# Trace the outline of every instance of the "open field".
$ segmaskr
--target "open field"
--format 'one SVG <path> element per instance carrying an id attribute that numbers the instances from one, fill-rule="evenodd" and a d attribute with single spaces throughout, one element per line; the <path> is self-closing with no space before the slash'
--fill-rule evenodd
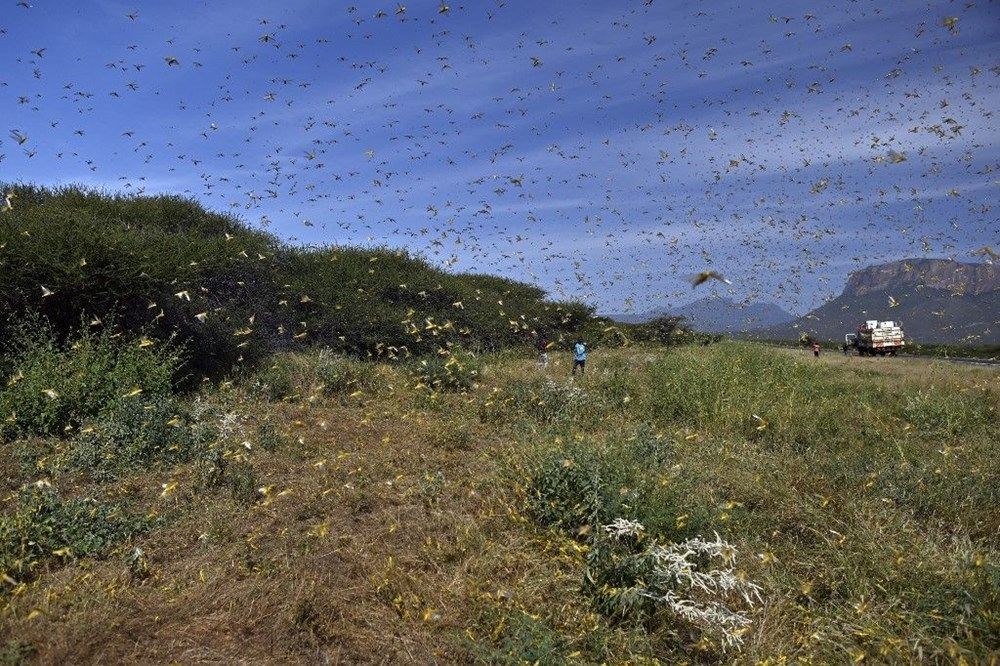
<path id="1" fill-rule="evenodd" d="M 930 362 L 811 355 L 735 342 L 705 346 L 631 348 L 593 352 L 586 376 L 570 382 L 567 357 L 541 371 L 526 353 L 455 357 L 439 364 L 378 365 L 317 353 L 285 354 L 260 373 L 177 397 L 161 415 L 151 401 L 141 411 L 171 423 L 173 446 L 136 448 L 151 420 L 118 429 L 84 418 L 72 433 L 8 433 L 2 473 L 0 637 L 5 663 L 158 662 L 546 662 L 842 663 L 850 660 L 995 663 L 1000 659 L 1000 386 L 996 371 Z M 718 539 L 725 544 L 689 557 L 706 590 L 657 559 L 680 541 L 695 549 Z"/>
<path id="2" fill-rule="evenodd" d="M 993 369 L 994 373 L 1000 368 L 1000 364 L 989 359 L 972 357 L 953 358 L 920 356 L 906 354 L 893 357 L 861 357 L 853 353 L 846 356 L 839 349 L 823 348 L 818 363 L 825 365 L 851 370 L 856 369 L 873 369 L 892 376 L 917 377 L 928 375 L 940 376 L 949 374 L 948 366 L 956 363 L 984 370 Z M 814 361 L 811 349 L 790 347 L 776 349 L 792 358 Z"/>

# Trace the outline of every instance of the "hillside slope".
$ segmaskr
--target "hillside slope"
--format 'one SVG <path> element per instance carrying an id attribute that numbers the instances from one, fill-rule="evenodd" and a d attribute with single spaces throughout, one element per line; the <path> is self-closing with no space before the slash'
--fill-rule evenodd
<path id="1" fill-rule="evenodd" d="M 97 327 L 110 324 L 160 340 L 175 338 L 186 345 L 195 374 L 216 374 L 275 350 L 319 344 L 353 355 L 392 358 L 436 352 L 458 344 L 475 349 L 496 349 L 530 339 L 536 329 L 554 339 L 590 320 L 591 309 L 581 304 L 548 302 L 542 289 L 499 277 L 447 273 L 401 251 L 336 247 L 304 248 L 289 246 L 228 216 L 209 212 L 193 201 L 175 197 L 125 197 L 72 188 L 54 189 L 17 185 L 14 209 L 0 213 L 0 311 L 7 315 L 0 327 L 33 312 L 47 317 L 60 335 L 79 327 Z"/>
<path id="2" fill-rule="evenodd" d="M 861 321 L 872 319 L 901 321 L 910 339 L 925 343 L 984 344 L 1000 344 L 1000 273 L 993 265 L 964 263 L 939 259 L 909 259 L 866 268 L 851 274 L 841 295 L 786 325 L 771 327 L 755 332 L 758 337 L 797 338 L 803 332 L 825 339 L 841 339 L 845 333 L 853 331 Z"/>

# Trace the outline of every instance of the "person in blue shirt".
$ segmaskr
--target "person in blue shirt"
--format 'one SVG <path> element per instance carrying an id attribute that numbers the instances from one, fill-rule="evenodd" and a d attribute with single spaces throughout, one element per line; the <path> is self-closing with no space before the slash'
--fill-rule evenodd
<path id="1" fill-rule="evenodd" d="M 574 358 L 572 369 L 572 373 L 575 377 L 578 366 L 581 373 L 581 375 L 584 374 L 587 355 L 587 348 L 582 339 L 577 339 L 573 346 Z"/>

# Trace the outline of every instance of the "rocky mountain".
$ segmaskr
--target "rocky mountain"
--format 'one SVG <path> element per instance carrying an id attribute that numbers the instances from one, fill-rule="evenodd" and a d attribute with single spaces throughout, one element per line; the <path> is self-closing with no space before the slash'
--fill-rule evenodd
<path id="1" fill-rule="evenodd" d="M 961 263 L 945 259 L 911 259 L 873 266 L 853 272 L 849 276 L 843 294 L 855 297 L 886 291 L 913 289 L 919 290 L 930 289 L 946 290 L 957 295 L 981 295 L 1000 289 L 1000 272 L 993 264 Z"/>
<path id="2" fill-rule="evenodd" d="M 901 322 L 908 337 L 918 342 L 964 344 L 1000 344 L 1000 271 L 996 265 L 977 263 L 963 263 L 945 259 L 907 259 L 865 268 L 851 273 L 842 294 L 790 323 L 766 328 L 754 334 L 759 337 L 798 338 L 803 331 L 823 339 L 841 340 L 846 333 L 854 331 L 859 323 L 868 319 L 892 320 Z"/>
<path id="3" fill-rule="evenodd" d="M 663 308 L 640 314 L 609 315 L 610 318 L 627 323 L 640 323 L 662 316 L 680 316 L 685 318 L 687 325 L 695 330 L 704 332 L 733 334 L 791 322 L 795 317 L 778 306 L 770 303 L 758 303 L 742 304 L 725 297 L 709 296 L 683 306 L 672 308 Z"/>

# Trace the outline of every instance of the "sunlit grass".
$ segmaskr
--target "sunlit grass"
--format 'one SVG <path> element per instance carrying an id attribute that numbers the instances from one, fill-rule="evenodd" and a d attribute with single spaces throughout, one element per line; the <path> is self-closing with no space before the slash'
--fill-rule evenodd
<path id="1" fill-rule="evenodd" d="M 635 349 L 595 352 L 586 376 L 572 380 L 560 354 L 545 371 L 525 354 L 482 355 L 434 364 L 376 364 L 319 352 L 280 355 L 258 373 L 178 399 L 183 425 L 201 443 L 186 460 L 151 456 L 144 469 L 123 466 L 104 480 L 79 474 L 66 461 L 79 440 L 20 440 L 20 463 L 3 467 L 10 515 L 25 516 L 21 487 L 48 478 L 63 502 L 90 497 L 100 509 L 86 522 L 69 510 L 77 534 L 106 539 L 91 551 L 50 539 L 33 555 L 32 575 L 8 569 L 2 619 L 8 652 L 60 657 L 161 660 L 179 649 L 156 640 L 156 617 L 167 618 L 185 649 L 230 653 L 223 636 L 248 631 L 238 654 L 285 660 L 309 659 L 338 647 L 342 657 L 361 661 L 380 649 L 399 659 L 498 662 L 746 661 L 842 663 L 849 660 L 989 662 L 997 644 L 1000 542 L 997 383 L 994 371 L 917 362 L 846 363 L 744 344 Z M 719 563 L 691 557 L 701 575 L 760 586 L 750 601 L 689 591 L 650 559 L 682 543 L 715 544 Z M 643 525 L 638 541 L 624 545 L 601 542 L 622 519 Z M 155 521 L 133 531 L 108 528 L 138 515 Z M 107 617 L 121 617 L 129 631 L 104 624 Z M 454 384 L 449 374 L 476 370 Z M 22 523 L 5 523 L 8 536 Z"/>

